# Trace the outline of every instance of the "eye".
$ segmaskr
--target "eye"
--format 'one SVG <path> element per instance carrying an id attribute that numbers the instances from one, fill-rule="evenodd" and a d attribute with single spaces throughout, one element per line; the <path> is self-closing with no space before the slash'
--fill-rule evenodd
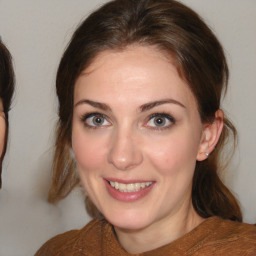
<path id="1" fill-rule="evenodd" d="M 91 114 L 87 114 L 82 117 L 81 120 L 84 122 L 85 126 L 93 128 L 100 127 L 109 126 L 111 124 L 103 114 L 97 113 L 89 113 Z"/>
<path id="2" fill-rule="evenodd" d="M 154 128 L 167 128 L 171 126 L 171 125 L 175 123 L 175 119 L 168 114 L 162 113 L 157 113 L 152 115 L 151 114 L 149 121 L 147 122 L 147 126 Z"/>

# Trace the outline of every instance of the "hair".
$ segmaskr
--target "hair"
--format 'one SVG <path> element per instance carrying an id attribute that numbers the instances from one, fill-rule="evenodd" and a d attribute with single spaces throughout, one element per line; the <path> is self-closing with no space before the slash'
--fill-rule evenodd
<path id="1" fill-rule="evenodd" d="M 59 120 L 56 133 L 56 139 L 52 181 L 48 199 L 51 202 L 55 202 L 67 196 L 70 192 L 79 182 L 74 160 L 70 154 L 72 127 L 72 117 L 74 85 L 81 72 L 88 67 L 99 53 L 108 50 L 121 51 L 132 45 L 149 46 L 154 46 L 175 60 L 176 67 L 183 79 L 187 82 L 197 101 L 199 111 L 202 122 L 214 122 L 215 112 L 220 108 L 221 96 L 226 93 L 229 74 L 224 52 L 221 45 L 211 30 L 194 11 L 175 0 L 115 0 L 107 3 L 94 12 L 82 22 L 75 32 L 62 58 L 57 72 L 56 87 L 59 104 Z M 226 117 L 224 123 L 224 128 L 217 146 L 207 160 L 197 163 L 193 180 L 192 197 L 193 206 L 199 215 L 206 218 L 214 215 L 227 219 L 242 221 L 242 214 L 236 199 L 219 178 L 219 173 L 222 169 L 220 156 L 222 150 L 230 137 L 236 142 L 236 129 Z M 87 199 L 87 210 L 94 210 L 92 215 L 96 216 L 95 211 Z"/>
<path id="2" fill-rule="evenodd" d="M 14 89 L 14 73 L 12 63 L 12 58 L 10 53 L 6 47 L 0 39 L 0 97 L 3 103 L 3 110 L 5 114 L 6 126 L 5 140 L 4 149 L 2 154 L 0 157 L 0 189 L 2 185 L 1 175 L 2 171 L 2 161 L 5 154 L 7 142 L 8 134 L 8 129 L 9 125 L 8 120 L 8 111 L 10 110 L 11 100 L 13 95 Z"/>

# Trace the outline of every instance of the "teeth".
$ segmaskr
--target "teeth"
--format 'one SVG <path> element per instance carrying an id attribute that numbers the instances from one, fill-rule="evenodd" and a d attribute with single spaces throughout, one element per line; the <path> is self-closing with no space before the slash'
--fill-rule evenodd
<path id="1" fill-rule="evenodd" d="M 119 190 L 121 192 L 136 192 L 140 190 L 150 186 L 153 183 L 151 182 L 135 183 L 126 184 L 122 183 L 109 181 L 110 185 L 117 190 Z"/>

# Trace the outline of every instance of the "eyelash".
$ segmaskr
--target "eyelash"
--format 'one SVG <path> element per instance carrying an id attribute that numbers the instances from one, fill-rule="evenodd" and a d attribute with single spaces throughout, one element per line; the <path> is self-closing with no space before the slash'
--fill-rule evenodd
<path id="1" fill-rule="evenodd" d="M 99 126 L 95 125 L 95 126 L 87 124 L 86 122 L 89 118 L 94 117 L 99 117 L 103 118 L 107 121 L 109 122 L 106 116 L 100 113 L 87 113 L 83 115 L 82 115 L 80 119 L 83 123 L 86 128 L 92 129 L 96 129 L 104 127 L 105 126 Z"/>
<path id="2" fill-rule="evenodd" d="M 165 113 L 161 112 L 163 113 L 155 113 L 149 116 L 144 126 L 154 130 L 163 130 L 168 129 L 173 125 L 174 125 L 176 121 L 170 114 Z M 101 128 L 106 126 L 96 125 L 95 126 L 87 124 L 86 122 L 89 118 L 94 117 L 98 117 L 105 118 L 103 119 L 110 123 L 105 115 L 100 113 L 87 113 L 83 115 L 82 115 L 80 119 L 83 123 L 86 128 L 92 129 L 96 129 Z M 161 127 L 154 126 L 150 126 L 146 125 L 153 119 L 158 117 L 159 118 L 164 118 L 168 120 L 171 124 Z"/>
<path id="3" fill-rule="evenodd" d="M 155 113 L 149 116 L 148 121 L 147 120 L 146 124 L 151 120 L 154 118 L 163 118 L 167 119 L 170 123 L 171 124 L 162 127 L 152 126 L 147 126 L 151 128 L 149 129 L 158 130 L 163 130 L 168 129 L 173 125 L 175 124 L 176 120 L 169 114 L 163 112 L 161 113 Z"/>

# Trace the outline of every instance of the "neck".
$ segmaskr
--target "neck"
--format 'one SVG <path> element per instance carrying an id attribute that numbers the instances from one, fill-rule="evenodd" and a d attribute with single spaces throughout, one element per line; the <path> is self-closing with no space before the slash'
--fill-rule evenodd
<path id="1" fill-rule="evenodd" d="M 117 235 L 119 242 L 125 250 L 129 253 L 133 254 L 140 253 L 153 250 L 160 247 L 168 244 L 184 235 L 189 232 L 205 220 L 197 214 L 192 205 L 192 203 L 190 203 L 185 214 L 178 211 L 175 215 L 169 216 L 154 223 L 142 229 L 136 230 L 126 230 L 115 227 L 115 231 Z"/>

